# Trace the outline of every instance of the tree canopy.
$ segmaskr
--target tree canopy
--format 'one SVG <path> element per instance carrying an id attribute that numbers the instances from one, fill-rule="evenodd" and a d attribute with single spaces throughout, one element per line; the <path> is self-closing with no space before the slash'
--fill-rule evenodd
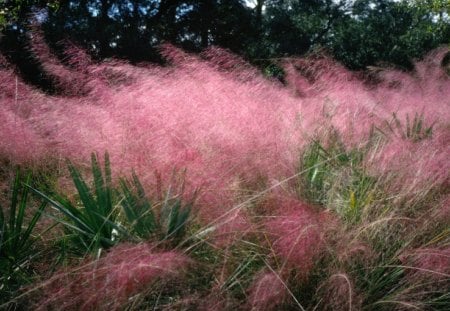
<path id="1" fill-rule="evenodd" d="M 49 45 L 56 51 L 61 48 L 60 42 L 68 40 L 86 49 L 95 58 L 120 57 L 132 62 L 151 61 L 162 61 L 157 48 L 161 43 L 169 42 L 190 51 L 199 51 L 211 45 L 224 47 L 259 65 L 268 66 L 274 58 L 302 55 L 317 48 L 324 48 L 339 61 L 352 69 L 361 69 L 381 63 L 389 63 L 409 70 L 413 60 L 442 44 L 448 44 L 450 39 L 450 0 L 444 0 L 229 0 L 82 0 L 78 1 L 36 0 L 5 0 L 0 3 L 1 52 L 21 67 L 28 61 L 28 67 L 22 70 L 31 72 L 27 32 L 38 23 Z"/>

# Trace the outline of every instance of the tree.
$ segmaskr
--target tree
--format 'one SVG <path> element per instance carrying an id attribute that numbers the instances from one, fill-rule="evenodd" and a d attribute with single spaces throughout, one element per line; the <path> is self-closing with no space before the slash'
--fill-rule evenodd
<path id="1" fill-rule="evenodd" d="M 63 46 L 58 43 L 68 39 L 84 48 L 95 58 L 120 57 L 134 62 L 149 61 L 162 61 L 157 48 L 164 42 L 170 42 L 187 50 L 197 52 L 211 45 L 216 45 L 232 50 L 260 66 L 273 68 L 272 58 L 303 55 L 316 47 L 325 47 L 340 61 L 352 69 L 360 69 L 382 62 L 388 62 L 406 68 L 412 68 L 412 59 L 421 57 L 428 51 L 450 40 L 450 5 L 448 0 L 258 0 L 254 0 L 254 8 L 247 7 L 245 0 L 73 0 L 66 1 L 50 0 L 4 0 L 0 5 L 0 27 L 3 37 L 0 48 L 1 52 L 17 65 L 22 73 L 39 84 L 48 78 L 42 71 L 27 47 L 29 38 L 26 34 L 30 31 L 30 16 L 40 22 L 47 42 L 56 53 L 62 56 Z"/>
<path id="2" fill-rule="evenodd" d="M 358 0 L 354 4 L 350 13 L 336 25 L 333 34 L 327 44 L 335 57 L 349 67 L 355 69 L 362 69 L 369 65 L 374 65 L 380 62 L 385 62 L 399 66 L 405 69 L 412 69 L 412 59 L 421 57 L 428 51 L 449 40 L 444 33 L 449 30 L 441 24 L 436 22 L 435 15 L 424 7 L 415 6 L 407 1 L 397 2 L 389 0 L 380 0 L 375 2 L 370 0 Z"/>
<path id="3" fill-rule="evenodd" d="M 51 10 L 55 10 L 59 7 L 60 1 L 56 0 L 5 0 L 0 3 L 0 30 L 9 24 L 22 19 L 28 18 L 28 15 L 34 10 L 36 11 L 40 9 L 45 8 Z"/>

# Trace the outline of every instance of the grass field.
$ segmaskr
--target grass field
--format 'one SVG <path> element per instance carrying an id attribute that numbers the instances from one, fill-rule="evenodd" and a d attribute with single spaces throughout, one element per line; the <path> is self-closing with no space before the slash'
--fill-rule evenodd
<path id="1" fill-rule="evenodd" d="M 286 72 L 285 83 L 268 79 L 238 57 L 214 47 L 195 57 L 168 45 L 161 48 L 168 65 L 130 64 L 114 59 L 97 64 L 75 46 L 67 49 L 63 62 L 35 34 L 32 49 L 43 68 L 56 84 L 56 94 L 45 94 L 24 82 L 0 55 L 0 189 L 0 309 L 13 310 L 450 310 L 450 200 L 449 196 L 450 148 L 450 78 L 440 64 L 447 48 L 438 49 L 416 64 L 414 72 L 407 73 L 390 68 L 373 68 L 363 73 L 350 72 L 321 53 L 278 62 Z"/>

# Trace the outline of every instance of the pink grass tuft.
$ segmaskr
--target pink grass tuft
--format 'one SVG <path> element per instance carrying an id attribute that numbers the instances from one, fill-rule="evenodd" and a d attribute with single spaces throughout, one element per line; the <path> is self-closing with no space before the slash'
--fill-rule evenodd
<path id="1" fill-rule="evenodd" d="M 450 279 L 450 247 L 446 248 L 421 248 L 410 251 L 401 255 L 400 258 L 404 265 L 408 266 L 408 274 L 417 277 L 424 277 L 428 279 L 433 279 L 437 280 L 442 279 Z"/>
<path id="2" fill-rule="evenodd" d="M 295 268 L 300 278 L 307 277 L 316 262 L 324 252 L 326 229 L 330 220 L 328 214 L 318 214 L 312 207 L 293 199 L 280 199 L 277 208 L 278 213 L 274 215 L 272 220 L 268 220 L 265 224 L 266 229 L 272 241 L 272 248 L 278 262 L 282 269 L 286 268 L 289 269 Z"/>
<path id="3" fill-rule="evenodd" d="M 362 298 L 356 291 L 355 287 L 351 278 L 348 274 L 344 273 L 338 273 L 331 275 L 325 283 L 320 286 L 321 295 L 323 300 L 319 304 L 319 310 L 360 310 L 362 306 Z"/>
<path id="4" fill-rule="evenodd" d="M 30 35 L 31 43 L 30 48 L 39 59 L 44 69 L 52 78 L 56 86 L 57 86 L 62 90 L 64 95 L 73 96 L 77 96 L 85 94 L 88 92 L 86 85 L 88 78 L 85 73 L 79 71 L 75 71 L 63 65 L 51 51 L 48 45 L 45 43 L 42 31 L 36 27 Z"/>
<path id="5" fill-rule="evenodd" d="M 175 252 L 156 252 L 147 244 L 133 245 L 123 244 L 114 248 L 103 258 L 80 267 L 68 273 L 58 274 L 43 284 L 43 288 L 45 296 L 36 308 L 40 310 L 54 309 L 75 310 L 96 310 L 100 309 L 117 310 L 121 309 L 128 303 L 130 298 L 137 294 L 143 292 L 158 280 L 166 281 L 181 276 L 189 261 L 186 257 Z"/>
<path id="6" fill-rule="evenodd" d="M 284 282 L 279 275 L 275 274 L 275 272 L 263 272 L 258 274 L 250 288 L 250 292 L 248 300 L 251 310 L 268 310 L 277 310 L 285 301 L 288 296 L 287 286 Z"/>

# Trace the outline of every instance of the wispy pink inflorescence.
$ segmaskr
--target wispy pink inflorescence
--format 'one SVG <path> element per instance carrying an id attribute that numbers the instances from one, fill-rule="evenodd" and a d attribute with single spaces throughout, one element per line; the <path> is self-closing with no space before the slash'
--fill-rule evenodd
<path id="1" fill-rule="evenodd" d="M 362 297 L 358 295 L 354 283 L 351 278 L 347 273 L 337 273 L 332 275 L 320 286 L 320 290 L 322 293 L 322 301 L 319 302 L 318 309 L 323 310 L 360 310 L 362 306 Z"/>
<path id="2" fill-rule="evenodd" d="M 278 206 L 274 207 L 277 213 L 270 218 L 265 224 L 267 232 L 271 238 L 272 242 L 271 246 L 278 262 L 283 268 L 292 269 L 296 269 L 297 273 L 300 278 L 307 277 L 316 262 L 324 252 L 325 240 L 327 225 L 331 223 L 331 220 L 327 214 L 321 214 L 316 211 L 310 206 L 294 199 L 285 199 L 281 198 L 277 200 Z"/>
<path id="3" fill-rule="evenodd" d="M 406 184 L 419 184 L 436 177 L 437 183 L 444 184 L 448 174 L 448 121 L 450 117 L 450 81 L 438 63 L 426 59 L 418 64 L 415 75 L 383 70 L 378 74 L 382 82 L 369 88 L 356 74 L 351 73 L 329 58 L 316 56 L 306 60 L 291 60 L 287 78 L 290 89 L 263 77 L 239 58 L 217 48 L 212 48 L 197 57 L 168 45 L 161 48 L 171 65 L 166 67 L 148 66 L 135 66 L 119 61 L 106 61 L 97 65 L 76 51 L 67 52 L 66 66 L 53 56 L 36 34 L 33 38 L 33 48 L 45 69 L 52 75 L 66 81 L 59 86 L 72 97 L 47 95 L 20 91 L 16 101 L 14 80 L 0 72 L 0 84 L 8 85 L 8 95 L 0 95 L 1 106 L 10 108 L 1 118 L 9 120 L 19 106 L 22 122 L 27 130 L 22 141 L 14 123 L 3 122 L 2 152 L 10 156 L 21 155 L 20 161 L 49 154 L 79 161 L 88 161 L 91 152 L 109 152 L 114 173 L 129 173 L 133 167 L 147 187 L 152 186 L 154 170 L 158 170 L 168 184 L 173 169 L 187 169 L 187 193 L 201 187 L 202 194 L 198 202 L 202 219 L 211 222 L 237 204 L 235 191 L 230 190 L 238 178 L 248 184 L 259 179 L 265 179 L 268 185 L 295 174 L 301 149 L 318 135 L 327 135 L 328 129 L 335 128 L 346 145 L 352 146 L 365 144 L 373 124 L 380 127 L 396 113 L 401 120 L 423 112 L 427 124 L 434 124 L 432 137 L 414 143 L 406 142 L 394 134 L 388 134 L 390 141 L 377 149 L 378 155 L 371 158 L 375 173 L 390 171 L 408 178 L 402 180 Z M 9 142 L 37 140 L 44 147 L 38 153 L 35 148 L 26 149 L 27 143 Z M 245 223 L 245 212 L 235 217 L 236 224 Z M 291 91 L 296 88 L 305 94 L 301 98 Z M 295 85 L 296 77 L 306 86 Z"/>
<path id="4" fill-rule="evenodd" d="M 416 142 L 397 136 L 391 137 L 390 141 L 378 149 L 372 160 L 371 166 L 376 174 L 390 174 L 396 177 L 397 192 L 409 193 L 414 194 L 421 189 L 425 190 L 433 187 L 450 185 L 450 181 L 448 173 L 450 170 L 450 163 L 448 160 L 450 153 L 450 146 L 448 142 L 450 138 L 450 131 L 444 128 L 437 127 L 433 131 L 432 136 Z"/>
<path id="5" fill-rule="evenodd" d="M 444 248 L 421 248 L 409 251 L 401 255 L 400 258 L 403 264 L 407 267 L 408 275 L 415 277 L 423 277 L 428 279 L 441 280 L 445 279 L 449 280 L 450 276 L 450 247 Z"/>
<path id="6" fill-rule="evenodd" d="M 261 78 L 261 74 L 259 73 L 257 69 L 252 66 L 241 57 L 238 56 L 227 50 L 217 47 L 213 46 L 204 50 L 200 55 L 203 59 L 208 60 L 209 64 L 213 66 L 214 69 L 222 72 L 229 73 L 230 78 L 235 78 L 243 82 L 247 81 L 251 81 L 256 79 Z"/>
<path id="7" fill-rule="evenodd" d="M 70 41 L 64 41 L 63 46 L 64 44 L 64 49 L 65 61 L 74 69 L 85 74 L 89 74 L 88 68 L 95 65 L 91 57 L 87 54 L 85 50 L 78 46 L 74 43 Z"/>
<path id="8" fill-rule="evenodd" d="M 0 156 L 4 159 L 6 159 L 15 164 L 21 164 L 44 158 L 46 153 L 45 146 L 45 142 L 32 128 L 28 122 L 21 117 L 19 113 L 12 111 L 6 107 L 3 107 L 0 111 Z"/>
<path id="9" fill-rule="evenodd" d="M 284 282 L 281 276 L 276 274 L 276 272 L 271 272 L 264 271 L 257 275 L 250 288 L 248 301 L 250 309 L 255 311 L 260 310 L 276 310 L 285 302 L 288 295 L 287 285 Z"/>
<path id="10" fill-rule="evenodd" d="M 70 272 L 64 272 L 56 275 L 43 284 L 44 296 L 37 307 L 38 310 L 58 309 L 71 310 L 97 310 L 101 309 L 120 310 L 128 303 L 131 297 L 147 289 L 158 280 L 167 281 L 182 276 L 190 260 L 185 256 L 172 251 L 168 252 L 158 252 L 153 250 L 151 246 L 144 244 L 135 245 L 123 244 L 112 249 L 105 257 L 75 269 Z"/>
<path id="11" fill-rule="evenodd" d="M 6 105 L 11 106 L 29 98 L 32 94 L 32 88 L 22 81 L 22 79 L 16 75 L 13 68 L 4 56 L 0 53 L 0 102 L 2 105 L 2 107 Z"/>

